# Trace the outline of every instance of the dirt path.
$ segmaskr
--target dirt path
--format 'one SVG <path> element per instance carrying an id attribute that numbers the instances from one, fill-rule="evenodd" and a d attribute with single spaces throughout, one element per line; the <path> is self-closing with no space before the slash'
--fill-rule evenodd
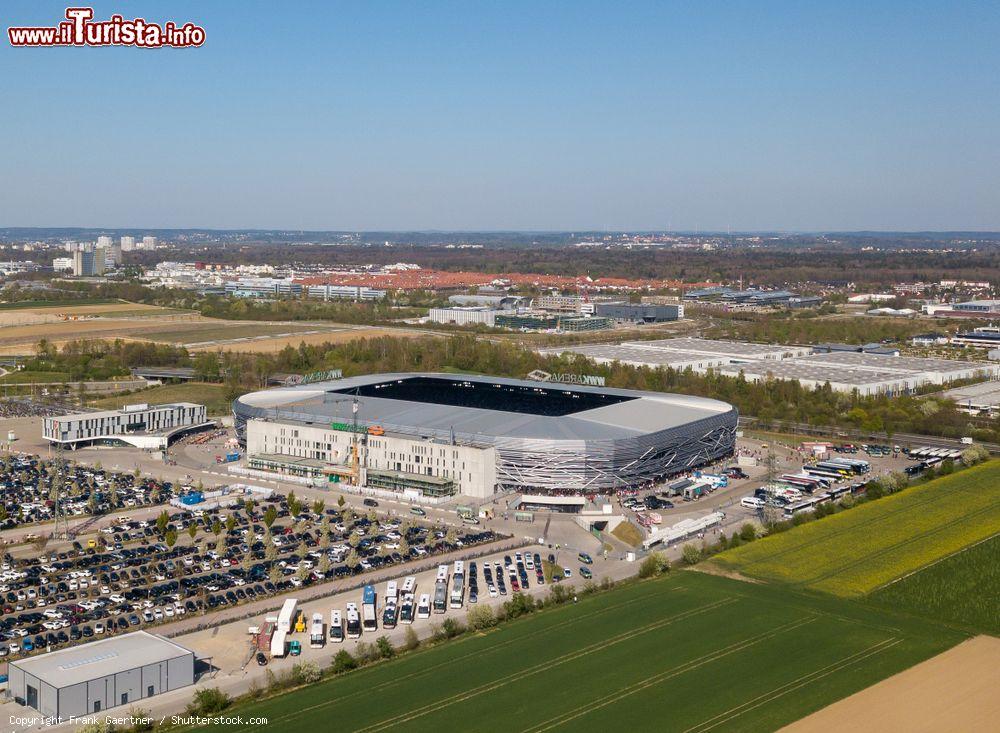
<path id="1" fill-rule="evenodd" d="M 1000 731 L 1000 638 L 979 635 L 939 655 L 823 709 L 782 729 L 781 733 L 828 733 L 832 731 L 850 731 L 854 733 L 885 733 L 889 731 L 905 731 L 909 733 L 938 733 L 942 731 Z"/>

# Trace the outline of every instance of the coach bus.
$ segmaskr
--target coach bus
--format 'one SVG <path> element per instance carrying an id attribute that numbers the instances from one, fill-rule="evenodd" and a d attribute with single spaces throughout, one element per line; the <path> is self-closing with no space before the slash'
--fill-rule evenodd
<path id="1" fill-rule="evenodd" d="M 357 639 L 361 637 L 362 631 L 361 619 L 358 610 L 357 605 L 353 603 L 346 603 L 346 617 L 347 637 L 353 639 Z"/>

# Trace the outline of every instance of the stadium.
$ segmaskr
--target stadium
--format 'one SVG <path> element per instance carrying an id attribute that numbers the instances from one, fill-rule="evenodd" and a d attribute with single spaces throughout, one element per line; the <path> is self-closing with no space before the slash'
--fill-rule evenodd
<path id="1" fill-rule="evenodd" d="M 720 459 L 733 453 L 738 413 L 732 405 L 715 400 L 674 394 L 567 385 L 495 377 L 428 373 L 398 373 L 368 375 L 250 393 L 234 401 L 233 410 L 238 439 L 247 446 L 248 424 L 269 429 L 268 450 L 314 462 L 344 460 L 344 454 L 319 441 L 286 440 L 280 426 L 310 426 L 327 431 L 322 440 L 330 440 L 330 430 L 354 435 L 355 419 L 371 454 L 374 447 L 397 461 L 385 467 L 421 476 L 437 476 L 434 459 L 416 457 L 399 460 L 402 449 L 428 456 L 419 446 L 472 446 L 490 452 L 495 485 L 484 491 L 462 493 L 488 494 L 500 489 L 591 493 L 643 485 Z"/>

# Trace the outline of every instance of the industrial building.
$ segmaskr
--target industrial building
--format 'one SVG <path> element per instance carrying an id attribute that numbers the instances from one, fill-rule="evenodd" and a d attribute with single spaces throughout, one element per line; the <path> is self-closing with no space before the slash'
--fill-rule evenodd
<path id="1" fill-rule="evenodd" d="M 812 352 L 809 346 L 792 346 L 776 344 L 767 344 L 688 337 L 666 339 L 645 341 L 625 342 L 625 345 L 633 345 L 645 348 L 684 352 L 714 356 L 726 357 L 736 360 L 778 360 L 803 356 Z"/>
<path id="2" fill-rule="evenodd" d="M 598 492 L 645 484 L 729 456 L 734 449 L 737 409 L 720 401 L 680 395 L 569 385 L 549 386 L 538 382 L 492 377 L 423 373 L 371 375 L 247 394 L 233 402 L 237 437 L 247 446 L 248 464 L 263 469 L 265 459 L 273 470 L 301 470 L 332 481 L 348 480 L 401 492 L 412 491 L 434 495 L 459 493 L 486 498 L 499 488 L 543 492 Z"/>
<path id="3" fill-rule="evenodd" d="M 658 304 L 597 303 L 595 307 L 595 316 L 611 318 L 616 321 L 621 321 L 641 323 L 654 323 L 674 321 L 684 318 L 684 306 L 680 304 Z"/>
<path id="4" fill-rule="evenodd" d="M 160 636 L 142 630 L 9 662 L 7 696 L 21 704 L 34 709 L 44 716 L 62 720 L 96 714 L 117 706 L 131 705 L 163 693 L 194 684 L 195 656 L 192 651 Z"/>
<path id="5" fill-rule="evenodd" d="M 502 310 L 491 307 L 479 307 L 471 306 L 469 307 L 432 308 L 428 312 L 428 321 L 444 324 L 467 325 L 481 324 L 491 327 L 495 325 L 496 315 L 514 315 L 514 310 Z"/>
<path id="6" fill-rule="evenodd" d="M 157 405 L 139 404 L 126 406 L 119 410 L 111 410 L 47 417 L 43 418 L 43 438 L 54 444 L 60 444 L 73 449 L 88 445 L 129 445 L 139 448 L 163 450 L 174 439 L 186 434 L 209 427 L 214 424 L 208 420 L 205 406 L 193 403 L 182 402 Z"/>
<path id="7" fill-rule="evenodd" d="M 989 362 L 899 356 L 898 349 L 877 344 L 860 345 L 824 344 L 816 347 L 789 346 L 694 338 L 675 338 L 660 340 L 626 342 L 621 344 L 569 346 L 540 349 L 543 354 L 578 354 L 601 364 L 619 363 L 636 366 L 658 367 L 705 372 L 711 369 L 730 376 L 742 375 L 752 381 L 787 379 L 799 381 L 804 387 L 812 388 L 828 384 L 836 391 L 852 392 L 856 390 L 863 395 L 909 393 L 928 385 L 940 385 L 959 380 L 974 379 L 1000 380 L 1000 365 Z"/>

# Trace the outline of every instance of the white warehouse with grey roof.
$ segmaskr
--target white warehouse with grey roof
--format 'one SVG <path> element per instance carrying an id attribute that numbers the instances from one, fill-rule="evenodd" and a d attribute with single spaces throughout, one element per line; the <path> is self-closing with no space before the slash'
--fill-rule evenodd
<path id="1" fill-rule="evenodd" d="M 143 631 L 138 631 L 14 661 L 9 664 L 8 696 L 50 718 L 65 720 L 99 713 L 109 708 L 133 704 L 162 693 L 194 684 L 195 653 L 163 637 Z"/>

